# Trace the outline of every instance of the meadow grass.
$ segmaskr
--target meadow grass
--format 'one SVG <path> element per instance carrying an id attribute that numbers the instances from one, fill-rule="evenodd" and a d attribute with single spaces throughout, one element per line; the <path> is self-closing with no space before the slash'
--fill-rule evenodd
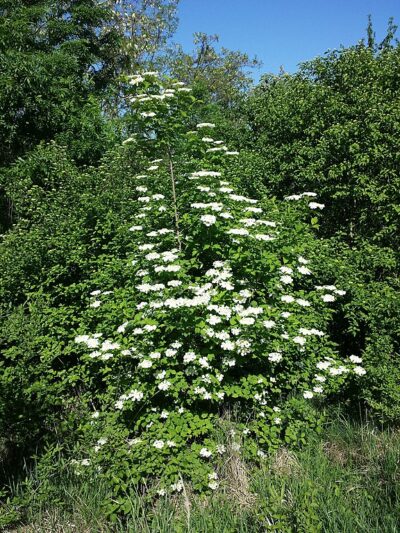
<path id="1" fill-rule="evenodd" d="M 179 496 L 162 498 L 152 502 L 134 491 L 129 495 L 131 510 L 126 516 L 110 521 L 105 512 L 103 503 L 110 498 L 106 486 L 102 483 L 93 484 L 84 479 L 66 475 L 55 482 L 48 480 L 45 492 L 33 470 L 24 485 L 19 483 L 12 487 L 12 493 L 30 504 L 17 509 L 15 523 L 4 530 L 18 532 L 84 533 L 117 532 L 198 533 L 207 532 L 230 533 L 264 532 L 325 532 L 333 533 L 400 532 L 400 430 L 379 429 L 370 422 L 354 422 L 339 418 L 325 429 L 323 437 L 316 437 L 300 450 L 294 451 L 282 448 L 265 460 L 262 466 L 256 468 L 242 462 L 238 453 L 229 456 L 221 473 L 222 489 L 207 498 L 194 495 L 187 484 Z M 2 507 L 3 516 L 16 510 L 11 503 Z"/>

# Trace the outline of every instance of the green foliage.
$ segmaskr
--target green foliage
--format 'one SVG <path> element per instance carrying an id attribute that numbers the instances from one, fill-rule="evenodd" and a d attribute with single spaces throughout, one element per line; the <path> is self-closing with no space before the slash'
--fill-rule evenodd
<path id="1" fill-rule="evenodd" d="M 223 47 L 219 50 L 217 46 L 219 39 L 218 35 L 208 35 L 197 31 L 194 35 L 195 50 L 191 54 L 184 52 L 181 46 L 176 45 L 162 61 L 168 70 L 169 74 L 183 81 L 193 87 L 196 95 L 209 105 L 211 102 L 218 103 L 225 111 L 236 104 L 244 93 L 250 88 L 252 81 L 249 69 L 260 68 L 260 63 L 256 58 L 250 59 L 247 54 L 239 51 L 233 51 Z"/>
<path id="2" fill-rule="evenodd" d="M 94 162 L 100 148 L 92 142 L 85 148 L 85 141 L 89 143 L 90 134 L 101 124 L 98 110 L 91 132 L 87 132 L 87 120 L 94 109 L 94 103 L 86 100 L 93 94 L 102 89 L 111 81 L 113 74 L 108 67 L 110 56 L 115 55 L 118 33 L 111 29 L 105 34 L 97 29 L 110 20 L 112 13 L 109 9 L 91 0 L 84 0 L 76 2 L 55 2 L 49 0 L 33 3 L 20 1 L 11 3 L 4 1 L 0 4 L 1 21 L 0 62 L 0 89 L 1 165 L 7 165 L 42 141 L 54 140 L 58 134 L 63 133 L 62 142 L 73 143 L 75 135 L 82 137 L 83 143 L 78 149 L 85 153 L 73 153 L 81 162 Z M 104 139 L 101 145 L 104 151 Z"/>
<path id="3" fill-rule="evenodd" d="M 356 424 L 340 420 L 325 429 L 324 437 L 315 439 L 302 449 L 295 453 L 283 448 L 272 454 L 257 469 L 247 463 L 237 463 L 233 455 L 225 464 L 225 471 L 221 472 L 225 482 L 225 490 L 205 498 L 195 495 L 187 484 L 182 495 L 149 501 L 132 487 L 126 496 L 130 506 L 126 516 L 111 522 L 105 513 L 103 502 L 112 497 L 106 484 L 99 480 L 94 484 L 84 476 L 76 476 L 54 456 L 49 454 L 40 469 L 36 467 L 23 482 L 14 488 L 13 496 L 1 510 L 0 519 L 3 527 L 9 526 L 31 532 L 46 529 L 54 531 L 61 530 L 131 532 L 201 532 L 218 531 L 231 533 L 269 531 L 275 532 L 328 531 L 337 533 L 359 531 L 396 531 L 399 527 L 399 518 L 396 506 L 399 498 L 397 474 L 400 446 L 398 432 L 381 431 L 370 424 Z M 55 458 L 58 469 L 53 468 Z"/>
<path id="4" fill-rule="evenodd" d="M 156 55 L 174 29 L 176 1 L 131 3 L 93 2 L 1 2 L 0 55 L 1 202 L 0 285 L 0 458 L 5 476 L 35 458 L 36 475 L 26 479 L 23 492 L 11 500 L 12 489 L 1 492 L 5 505 L 0 527 L 16 521 L 35 493 L 37 501 L 63 505 L 56 483 L 76 486 L 78 478 L 101 487 L 92 519 L 133 517 L 147 528 L 149 501 L 156 502 L 161 513 L 150 511 L 152 528 L 167 524 L 174 512 L 172 503 L 190 490 L 203 494 L 204 502 L 215 490 L 213 513 L 201 517 L 201 497 L 193 509 L 195 530 L 334 531 L 396 527 L 395 518 L 377 518 L 370 496 L 388 495 L 388 510 L 398 493 L 386 490 L 386 480 L 395 478 L 395 452 L 384 457 L 385 466 L 371 473 L 374 482 L 385 476 L 385 488 L 363 488 L 354 501 L 368 501 L 359 518 L 346 505 L 347 493 L 325 478 L 325 450 L 312 448 L 318 462 L 302 457 L 307 476 L 271 475 L 274 450 L 308 448 L 311 437 L 323 432 L 323 405 L 338 400 L 352 410 L 364 401 L 382 420 L 396 420 L 400 415 L 398 237 L 398 47 L 391 44 L 395 29 L 391 21 L 386 38 L 378 46 L 370 23 L 367 43 L 335 51 L 302 66 L 296 75 L 267 76 L 246 100 L 249 79 L 243 69 L 253 65 L 245 54 L 215 49 L 215 38 L 197 34 L 195 56 L 179 50 L 164 67 L 177 77 L 194 82 L 192 90 L 174 78 L 160 79 L 156 72 L 130 74 L 138 62 L 162 63 Z M 257 492 L 263 495 L 252 513 L 236 513 L 222 496 L 233 492 L 226 475 L 229 468 L 250 492 L 244 464 L 262 466 Z M 331 488 L 341 511 L 327 519 L 335 505 L 326 493 Z M 218 138 L 225 129 L 231 146 L 245 148 L 240 154 Z M 191 518 L 178 515 L 177 530 L 184 531 Z M 208 114 L 219 123 L 203 122 Z M 127 139 L 120 143 L 118 129 Z"/>
<path id="5" fill-rule="evenodd" d="M 255 149 L 264 155 L 265 175 L 270 191 L 280 196 L 315 189 L 327 205 L 322 228 L 325 234 L 340 233 L 353 241 L 359 238 L 368 238 L 377 244 L 398 247 L 398 214 L 396 210 L 399 188 L 397 171 L 398 163 L 397 157 L 399 85 L 398 70 L 400 47 L 386 48 L 378 53 L 362 44 L 332 52 L 303 65 L 296 75 L 267 76 L 255 91 L 248 104 Z"/>
<path id="6" fill-rule="evenodd" d="M 232 430 L 236 437 L 231 448 L 256 461 L 283 441 L 293 446 L 305 442 L 307 433 L 321 424 L 309 407 L 310 398 L 317 401 L 340 389 L 347 375 L 357 379 L 365 373 L 358 358 L 339 357 L 325 332 L 333 312 L 325 305 L 346 292 L 331 286 L 314 286 L 303 251 L 314 246 L 308 225 L 301 223 L 291 203 L 251 199 L 235 193 L 235 152 L 230 152 L 223 142 L 209 137 L 215 125 L 201 122 L 194 131 L 187 131 L 186 123 L 196 102 L 189 89 L 176 82 L 160 83 L 153 72 L 128 77 L 126 98 L 132 107 L 125 120 L 136 129 L 122 145 L 128 155 L 141 151 L 149 156 L 130 193 L 130 217 L 121 219 L 117 233 L 132 234 L 99 258 L 97 271 L 90 277 L 86 295 L 90 302 L 87 311 L 77 310 L 79 326 L 74 322 L 65 337 L 67 351 L 76 356 L 76 369 L 66 377 L 80 392 L 74 451 L 77 472 L 108 478 L 116 496 L 108 512 L 128 511 L 125 493 L 132 483 L 146 484 L 150 493 L 180 492 L 183 479 L 189 479 L 195 490 L 215 490 L 218 486 L 216 469 L 227 451 L 227 443 L 215 441 L 211 433 L 221 413 L 237 405 L 241 414 Z M 232 182 L 223 181 L 225 172 L 232 177 Z"/>
<path id="7" fill-rule="evenodd" d="M 246 149 L 240 158 L 243 178 L 240 185 L 260 197 L 271 194 L 279 198 L 291 198 L 294 203 L 304 203 L 303 191 L 316 191 L 324 206 L 324 216 L 311 221 L 320 240 L 321 251 L 316 258 L 320 275 L 328 274 L 326 280 L 336 278 L 348 292 L 349 299 L 336 315 L 333 336 L 344 352 L 350 351 L 364 358 L 371 372 L 361 388 L 355 391 L 355 399 L 363 398 L 382 419 L 398 420 L 400 406 L 398 393 L 399 319 L 399 194 L 400 186 L 398 173 L 399 133 L 399 70 L 400 46 L 392 42 L 396 28 L 390 20 L 387 35 L 379 45 L 375 42 L 371 23 L 368 32 L 368 44 L 362 41 L 356 46 L 335 50 L 302 65 L 298 73 L 292 75 L 266 76 L 246 102 L 247 125 L 234 135 Z M 299 214 L 304 213 L 304 206 L 298 205 Z"/>

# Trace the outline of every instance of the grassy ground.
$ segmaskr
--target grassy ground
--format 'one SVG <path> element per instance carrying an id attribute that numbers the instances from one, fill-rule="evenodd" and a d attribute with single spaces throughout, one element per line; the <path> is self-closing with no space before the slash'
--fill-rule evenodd
<path id="1" fill-rule="evenodd" d="M 282 449 L 266 460 L 262 468 L 252 469 L 241 462 L 239 456 L 231 456 L 226 464 L 223 490 L 206 499 L 193 495 L 188 486 L 179 497 L 162 499 L 150 504 L 137 494 L 131 495 L 132 511 L 125 519 L 110 523 L 104 513 L 102 504 L 108 497 L 106 488 L 101 485 L 93 486 L 83 479 L 72 481 L 67 478 L 51 488 L 51 502 L 38 495 L 33 473 L 28 507 L 20 510 L 19 520 L 8 531 L 31 533 L 91 532 L 155 532 L 165 533 L 188 532 L 194 533 L 211 532 L 226 533 L 271 531 L 276 532 L 383 533 L 400 531 L 400 431 L 379 430 L 368 422 L 362 424 L 339 420 L 327 428 L 323 436 L 296 453 Z M 3 506 L 3 516 L 12 510 L 12 506 Z M 13 492 L 17 494 L 22 489 L 16 486 Z"/>

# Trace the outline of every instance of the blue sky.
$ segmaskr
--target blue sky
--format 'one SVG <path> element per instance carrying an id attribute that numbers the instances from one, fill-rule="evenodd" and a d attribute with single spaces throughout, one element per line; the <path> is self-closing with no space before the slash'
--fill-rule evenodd
<path id="1" fill-rule="evenodd" d="M 373 23 L 378 41 L 384 37 L 388 18 L 392 15 L 399 28 L 397 36 L 400 40 L 400 0 L 237 0 L 180 0 L 179 14 L 180 22 L 178 30 L 174 37 L 173 41 L 182 44 L 185 50 L 192 50 L 192 34 L 196 31 L 220 35 L 220 44 L 231 49 L 245 51 L 251 56 L 256 55 L 263 63 L 260 73 L 265 72 L 278 73 L 281 64 L 287 72 L 295 72 L 299 62 L 311 59 L 322 54 L 327 50 L 337 48 L 342 44 L 346 46 L 354 44 L 365 35 L 368 14 L 372 15 Z M 257 72 L 255 78 L 260 77 Z"/>

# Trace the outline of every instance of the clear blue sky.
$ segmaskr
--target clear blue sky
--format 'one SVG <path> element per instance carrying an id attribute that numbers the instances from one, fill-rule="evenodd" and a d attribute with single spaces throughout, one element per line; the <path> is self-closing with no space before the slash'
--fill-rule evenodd
<path id="1" fill-rule="evenodd" d="M 266 72 L 278 73 L 281 64 L 287 72 L 295 72 L 299 62 L 311 59 L 322 54 L 327 50 L 337 48 L 342 44 L 346 46 L 354 44 L 365 35 L 368 14 L 372 15 L 374 27 L 378 41 L 384 37 L 388 19 L 391 15 L 399 26 L 397 36 L 400 40 L 400 0 L 180 0 L 179 15 L 180 21 L 178 30 L 172 41 L 182 44 L 186 51 L 193 49 L 192 36 L 195 31 L 219 35 L 221 45 L 231 49 L 245 51 L 251 56 L 255 55 L 264 63 L 259 73 Z M 255 73 L 256 80 L 260 74 Z"/>

